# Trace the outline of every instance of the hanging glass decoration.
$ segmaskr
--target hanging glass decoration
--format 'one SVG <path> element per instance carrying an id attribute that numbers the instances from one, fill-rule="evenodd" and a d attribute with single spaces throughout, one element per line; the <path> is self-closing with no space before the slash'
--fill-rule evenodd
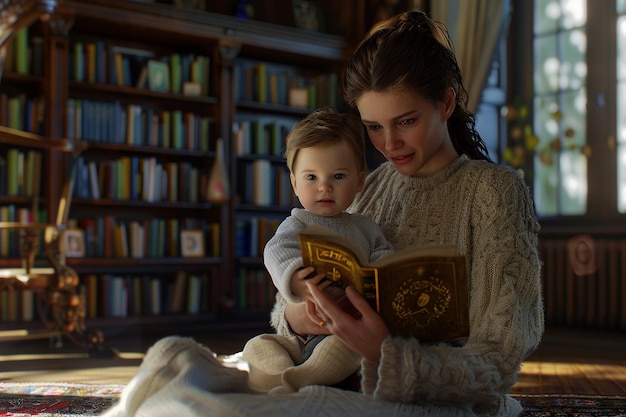
<path id="1" fill-rule="evenodd" d="M 207 190 L 207 200 L 216 203 L 222 203 L 227 201 L 229 197 L 229 187 L 225 161 L 224 143 L 222 138 L 218 138 L 216 142 L 216 150 L 214 162 L 210 173 Z"/>

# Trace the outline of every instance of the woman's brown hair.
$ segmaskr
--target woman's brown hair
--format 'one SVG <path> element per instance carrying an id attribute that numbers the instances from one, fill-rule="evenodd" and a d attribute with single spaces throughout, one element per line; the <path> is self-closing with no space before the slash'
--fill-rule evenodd
<path id="1" fill-rule="evenodd" d="M 409 88 L 429 100 L 436 102 L 444 101 L 446 93 L 450 87 L 455 91 L 456 98 L 455 109 L 447 123 L 451 139 L 456 151 L 460 154 L 465 154 L 472 159 L 490 160 L 487 147 L 475 127 L 475 116 L 467 108 L 468 96 L 447 30 L 444 25 L 431 19 L 424 12 L 413 11 L 400 14 L 376 25 L 366 36 L 355 51 L 347 66 L 344 82 L 344 94 L 346 103 L 356 109 L 356 100 L 367 91 L 380 92 Z"/>

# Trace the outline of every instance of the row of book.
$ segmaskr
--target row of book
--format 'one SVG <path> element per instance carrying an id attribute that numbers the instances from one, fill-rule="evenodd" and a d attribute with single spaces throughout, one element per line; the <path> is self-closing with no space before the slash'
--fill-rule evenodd
<path id="1" fill-rule="evenodd" d="M 262 118 L 258 118 L 253 120 L 244 120 L 237 122 L 233 125 L 234 143 L 234 153 L 239 156 L 252 155 L 269 155 L 282 158 L 285 150 L 286 138 L 293 125 L 293 121 L 283 120 L 274 118 L 268 119 Z"/>
<path id="2" fill-rule="evenodd" d="M 220 257 L 220 225 L 216 222 L 209 222 L 204 219 L 187 218 L 183 219 L 152 219 L 121 221 L 110 215 L 91 219 L 70 219 L 67 242 L 61 242 L 62 247 L 68 257 L 113 258 L 153 258 L 190 256 L 199 257 Z M 18 230 L 0 230 L 0 255 L 4 258 L 20 258 L 20 235 Z M 28 209 L 22 208 L 14 209 L 4 205 L 0 210 L 0 221 L 18 221 L 26 223 L 33 222 Z M 183 247 L 183 237 L 187 231 L 193 231 L 197 239 L 198 248 L 188 254 Z M 44 234 L 42 230 L 38 235 L 40 249 L 36 254 L 37 258 L 44 258 Z M 76 243 L 76 248 L 69 248 L 70 237 L 79 239 Z M 6 213 L 17 212 L 18 216 L 12 218 Z"/>
<path id="3" fill-rule="evenodd" d="M 42 97 L 29 98 L 24 94 L 10 95 L 4 92 L 0 94 L 0 126 L 3 126 L 22 131 L 38 134 L 43 134 L 44 124 L 44 111 L 45 105 Z"/>
<path id="4" fill-rule="evenodd" d="M 20 74 L 26 74 L 39 76 L 43 75 L 43 38 L 40 36 L 31 36 L 29 32 L 29 27 L 24 27 L 17 31 L 7 46 L 6 50 L 6 54 L 4 62 L 4 72 L 12 72 Z"/>
<path id="5" fill-rule="evenodd" d="M 74 99 L 69 99 L 67 105 L 67 134 L 68 138 L 102 143 L 123 144 L 138 146 L 155 146 L 165 148 L 195 150 L 205 152 L 215 148 L 215 139 L 212 134 L 213 124 L 213 118 L 189 112 L 184 112 L 180 110 L 156 110 L 150 107 L 133 104 L 124 104 L 117 100 L 110 102 Z"/>
<path id="6" fill-rule="evenodd" d="M 44 210 L 34 211 L 28 207 L 24 207 L 13 204 L 9 204 L 0 206 L 0 222 L 38 223 L 46 223 L 47 214 Z M 16 229 L 0 229 L 0 256 L 10 258 L 16 258 L 20 257 L 20 232 Z M 39 248 L 43 248 L 43 231 L 41 231 L 39 237 Z"/>
<path id="7" fill-rule="evenodd" d="M 202 186 L 206 181 L 199 168 L 193 166 L 191 162 L 177 162 L 169 161 L 159 162 L 156 157 L 122 156 L 116 159 L 108 160 L 93 160 L 82 157 L 77 158 L 74 174 L 74 197 L 84 199 L 111 199 L 133 201 L 159 202 L 161 201 L 198 203 L 203 196 Z"/>
<path id="8" fill-rule="evenodd" d="M 78 292 L 83 302 L 86 318 L 134 317 L 169 314 L 201 314 L 214 312 L 215 307 L 212 302 L 215 281 L 209 273 L 194 274 L 179 272 L 173 277 L 103 275 L 87 274 L 81 277 Z M 29 322 L 39 319 L 37 311 L 37 294 L 30 289 L 0 290 L 0 322 Z"/>
<path id="9" fill-rule="evenodd" d="M 237 309 L 241 311 L 270 311 L 275 301 L 276 290 L 269 275 L 265 269 L 240 267 L 237 272 L 234 278 L 234 299 Z"/>
<path id="10" fill-rule="evenodd" d="M 136 220 L 123 220 L 110 215 L 92 218 L 70 219 L 68 223 L 70 230 L 77 230 L 81 232 L 84 249 L 73 255 L 78 257 L 101 258 L 156 258 L 185 256 L 181 237 L 184 231 L 193 230 L 200 234 L 203 251 L 199 256 L 220 257 L 220 224 L 216 222 L 210 222 L 206 219 L 188 218 L 179 219 L 175 218 L 155 218 Z"/>
<path id="11" fill-rule="evenodd" d="M 34 197 L 40 195 L 42 162 L 43 164 L 41 151 L 33 150 L 25 150 L 18 148 L 0 148 L 0 195 Z"/>
<path id="12" fill-rule="evenodd" d="M 170 314 L 200 314 L 213 312 L 216 307 L 211 301 L 214 294 L 215 278 L 209 273 L 189 273 L 181 271 L 171 277 L 142 275 L 138 276 L 106 274 L 102 275 L 88 274 L 82 276 L 79 291 L 84 301 L 86 317 L 91 318 L 122 317 L 134 317 Z"/>
<path id="13" fill-rule="evenodd" d="M 272 218 L 257 216 L 244 217 L 240 215 L 235 221 L 235 257 L 258 257 L 262 256 L 263 250 L 266 243 L 274 234 L 284 216 L 276 218 Z"/>
<path id="14" fill-rule="evenodd" d="M 235 96 L 237 100 L 253 101 L 263 103 L 292 106 L 313 109 L 325 105 L 338 106 L 338 73 L 332 73 L 310 76 L 300 73 L 294 68 L 270 63 L 247 60 L 241 60 L 236 63 L 234 70 Z"/>
<path id="15" fill-rule="evenodd" d="M 102 40 L 96 41 L 79 41 L 74 42 L 70 50 L 69 58 L 70 79 L 79 82 L 110 84 L 126 87 L 143 88 L 148 88 L 152 90 L 179 94 L 208 95 L 209 91 L 210 69 L 211 62 L 210 57 L 200 54 L 174 52 L 168 55 L 158 56 L 151 50 L 142 49 L 112 44 L 108 44 Z M 191 93 L 185 90 L 185 84 L 192 83 L 196 86 Z"/>
<path id="16" fill-rule="evenodd" d="M 292 189 L 288 170 L 283 163 L 274 163 L 267 159 L 248 160 L 240 159 L 237 162 L 237 195 L 241 204 L 252 204 L 258 206 L 278 206 L 287 207 L 294 204 L 295 198 Z"/>
<path id="17" fill-rule="evenodd" d="M 8 290 L 0 291 L 0 322 L 28 322 L 37 320 L 36 295 L 32 290 L 22 289 L 15 289 L 13 290 Z"/>

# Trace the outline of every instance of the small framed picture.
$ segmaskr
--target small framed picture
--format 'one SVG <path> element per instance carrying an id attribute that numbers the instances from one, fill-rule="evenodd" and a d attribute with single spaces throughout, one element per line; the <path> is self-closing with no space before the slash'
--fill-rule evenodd
<path id="1" fill-rule="evenodd" d="M 204 238 L 204 233 L 200 230 L 182 230 L 181 233 L 181 253 L 183 257 L 205 257 Z"/>
<path id="2" fill-rule="evenodd" d="M 63 232 L 62 247 L 62 251 L 66 257 L 85 257 L 85 247 L 83 234 L 82 230 L 78 229 L 70 229 Z"/>
<path id="3" fill-rule="evenodd" d="M 154 60 L 148 60 L 148 81 L 149 89 L 153 91 L 164 92 L 168 92 L 170 89 L 169 73 L 169 69 L 168 64 L 160 61 Z"/>
<path id="4" fill-rule="evenodd" d="M 201 83 L 188 81 L 183 83 L 182 87 L 183 91 L 183 95 L 188 96 L 200 96 L 201 94 L 201 88 L 202 90 Z"/>

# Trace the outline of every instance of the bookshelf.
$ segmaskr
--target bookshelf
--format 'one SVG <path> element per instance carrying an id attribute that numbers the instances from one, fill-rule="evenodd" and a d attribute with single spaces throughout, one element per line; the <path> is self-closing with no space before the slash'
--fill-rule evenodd
<path id="1" fill-rule="evenodd" d="M 46 141 L 86 144 L 72 162 L 62 159 L 64 171 L 72 170 L 75 185 L 67 228 L 82 233 L 82 249 L 66 260 L 81 278 L 80 292 L 86 301 L 86 318 L 99 326 L 155 325 L 161 319 L 171 322 L 221 323 L 225 320 L 267 322 L 274 294 L 261 259 L 263 244 L 295 204 L 282 155 L 285 135 L 296 120 L 318 105 L 338 104 L 339 75 L 351 38 L 163 4 L 110 0 L 63 1 L 48 21 L 29 26 L 26 40 L 29 68 L 24 74 L 6 64 L 0 91 L 7 99 L 21 95 L 32 101 L 40 100 L 39 123 L 15 124 L 11 128 L 30 134 L 29 125 Z M 47 149 L 43 154 L 41 194 L 37 204 L 53 201 L 60 184 L 53 174 L 62 158 L 59 152 Z M 231 193 L 225 201 L 209 201 L 207 190 L 212 168 L 217 161 L 217 138 L 223 138 L 225 181 Z M 185 250 L 181 236 L 183 231 L 199 238 L 200 252 Z M 357 0 L 345 2 L 345 7 L 363 7 Z M 12 197 L 30 206 L 31 197 Z M 0 123 L 8 126 L 11 118 L 6 114 Z"/>

